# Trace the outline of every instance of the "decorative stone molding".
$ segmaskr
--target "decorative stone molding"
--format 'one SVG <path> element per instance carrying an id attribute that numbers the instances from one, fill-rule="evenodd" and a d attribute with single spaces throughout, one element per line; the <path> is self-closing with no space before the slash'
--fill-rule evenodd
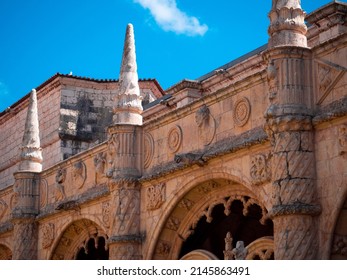
<path id="1" fill-rule="evenodd" d="M 246 247 L 245 249 L 244 242 L 242 241 L 237 241 L 236 246 L 232 251 L 234 255 L 236 261 L 237 260 L 245 260 L 248 253 L 248 249 Z"/>
<path id="2" fill-rule="evenodd" d="M 267 76 L 268 90 L 268 94 L 270 102 L 273 102 L 277 94 L 279 84 L 278 79 L 278 70 L 273 60 L 271 60 L 268 65 L 267 70 Z"/>
<path id="3" fill-rule="evenodd" d="M 110 250 L 109 254 L 109 258 L 112 260 L 140 260 L 141 256 L 139 252 L 139 244 L 129 243 L 120 243 L 116 244 L 113 244 L 109 246 Z"/>
<path id="4" fill-rule="evenodd" d="M 48 200 L 48 184 L 46 180 L 47 179 L 41 179 L 40 182 L 40 207 L 41 209 L 47 206 Z"/>
<path id="5" fill-rule="evenodd" d="M 234 260 L 233 245 L 232 246 L 233 239 L 230 232 L 228 232 L 224 240 L 225 240 L 225 250 L 223 252 L 224 256 L 224 260 Z"/>
<path id="6" fill-rule="evenodd" d="M 200 139 L 201 139 L 204 145 L 207 146 L 213 141 L 215 135 L 216 129 L 216 125 L 215 120 L 211 114 L 209 108 L 205 105 L 204 105 L 196 112 L 195 116 L 195 120 L 198 127 L 199 140 Z"/>
<path id="7" fill-rule="evenodd" d="M 78 187 L 76 188 L 81 189 L 83 186 L 85 182 L 87 177 L 87 173 L 86 166 L 82 161 L 77 161 L 79 162 L 74 163 L 72 167 L 72 170 L 71 179 L 73 187 Z"/>
<path id="8" fill-rule="evenodd" d="M 246 258 L 248 260 L 260 259 L 261 260 L 269 260 L 273 258 L 274 252 L 274 244 L 273 237 L 268 236 L 264 237 L 263 237 L 256 240 L 251 243 L 246 247 L 248 251 Z"/>
<path id="9" fill-rule="evenodd" d="M 187 211 L 191 210 L 195 203 L 192 201 L 186 198 L 183 198 L 181 202 L 179 203 L 178 207 L 185 209 Z"/>
<path id="10" fill-rule="evenodd" d="M 207 163 L 206 162 L 203 157 L 203 154 L 191 153 L 186 153 L 184 154 L 176 154 L 174 158 L 175 162 L 178 164 L 182 164 L 189 165 L 196 164 L 199 166 L 203 166 Z"/>
<path id="11" fill-rule="evenodd" d="M 347 124 L 343 124 L 338 127 L 338 143 L 339 155 L 346 155 L 347 153 Z"/>
<path id="12" fill-rule="evenodd" d="M 177 152 L 181 146 L 182 142 L 183 135 L 182 130 L 180 126 L 176 125 L 169 130 L 168 136 L 168 140 L 167 142 L 169 150 L 173 153 Z"/>
<path id="13" fill-rule="evenodd" d="M 55 236 L 54 228 L 55 228 L 53 223 L 47 223 L 42 226 L 42 247 L 45 249 L 49 248 L 52 244 L 54 240 Z"/>
<path id="14" fill-rule="evenodd" d="M 249 119 L 251 111 L 251 106 L 249 100 L 245 97 L 243 97 L 238 100 L 235 103 L 233 107 L 233 117 L 235 125 L 241 127 L 245 125 Z"/>
<path id="15" fill-rule="evenodd" d="M 180 225 L 181 221 L 181 220 L 175 217 L 170 217 L 167 222 L 166 227 L 167 228 L 174 231 L 177 231 Z"/>
<path id="16" fill-rule="evenodd" d="M 252 157 L 251 160 L 250 177 L 251 175 L 252 183 L 255 185 L 259 185 L 267 182 L 271 180 L 271 169 L 270 165 L 269 156 L 267 156 L 263 154 L 259 154 Z"/>
<path id="17" fill-rule="evenodd" d="M 145 133 L 144 138 L 144 168 L 148 168 L 150 165 L 153 158 L 154 152 L 154 141 L 152 135 L 149 133 Z"/>
<path id="18" fill-rule="evenodd" d="M 94 158 L 95 176 L 95 184 L 98 184 L 101 178 L 103 178 L 105 175 L 106 157 L 106 153 L 102 152 L 100 153 L 98 153 Z"/>
<path id="19" fill-rule="evenodd" d="M 106 201 L 102 203 L 102 221 L 105 227 L 109 228 L 111 224 L 110 205 L 110 201 Z"/>
<path id="20" fill-rule="evenodd" d="M 152 210 L 159 209 L 166 199 L 166 184 L 164 183 L 160 183 L 160 184 L 147 188 L 147 210 Z"/>

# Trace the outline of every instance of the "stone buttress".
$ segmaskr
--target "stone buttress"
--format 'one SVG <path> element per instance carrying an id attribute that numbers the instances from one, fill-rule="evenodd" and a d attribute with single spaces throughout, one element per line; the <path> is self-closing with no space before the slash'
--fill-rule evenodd
<path id="1" fill-rule="evenodd" d="M 121 68 L 120 73 L 119 89 L 114 98 L 113 123 L 108 129 L 108 169 L 107 174 L 115 211 L 113 218 L 111 233 L 108 244 L 110 259 L 122 259 L 126 260 L 137 259 L 141 259 L 140 210 L 140 187 L 138 179 L 141 175 L 142 146 L 142 109 L 140 93 L 138 82 L 133 26 L 130 23 L 127 27 Z"/>
<path id="2" fill-rule="evenodd" d="M 19 170 L 14 174 L 15 180 L 13 189 L 15 200 L 15 206 L 12 212 L 12 221 L 14 226 L 13 233 L 13 259 L 22 260 L 26 260 L 37 259 L 38 225 L 35 219 L 39 211 L 39 191 L 40 177 L 39 175 L 42 170 L 42 153 L 40 145 L 36 90 L 32 90 L 30 97 L 28 110 L 21 149 Z"/>
<path id="3" fill-rule="evenodd" d="M 272 143 L 272 164 L 273 206 L 270 212 L 274 223 L 274 244 L 275 259 L 318 259 L 317 217 L 320 213 L 320 207 L 316 200 L 316 182 L 314 144 L 314 133 L 312 123 L 312 92 L 311 61 L 311 51 L 307 46 L 306 33 L 307 29 L 304 21 L 305 15 L 299 0 L 273 0 L 271 10 L 269 14 L 270 22 L 269 33 L 270 37 L 268 50 L 265 54 L 268 64 L 267 72 L 270 105 L 265 113 L 266 123 L 266 130 Z"/>

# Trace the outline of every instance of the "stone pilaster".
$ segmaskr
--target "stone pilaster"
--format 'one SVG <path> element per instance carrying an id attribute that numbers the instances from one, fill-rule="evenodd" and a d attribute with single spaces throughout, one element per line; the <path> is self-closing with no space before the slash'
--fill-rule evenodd
<path id="1" fill-rule="evenodd" d="M 274 249 L 275 259 L 317 259 L 318 245 L 316 226 L 316 216 L 320 214 L 320 208 L 316 200 L 316 176 L 315 172 L 314 135 L 312 123 L 310 62 L 311 54 L 306 42 L 306 27 L 304 23 L 305 13 L 301 10 L 300 1 L 294 0 L 274 0 L 270 14 L 269 41 L 269 49 L 266 55 L 268 63 L 268 89 L 270 105 L 266 112 L 266 130 L 272 143 L 272 168 L 273 206 L 270 212 L 274 223 Z"/>

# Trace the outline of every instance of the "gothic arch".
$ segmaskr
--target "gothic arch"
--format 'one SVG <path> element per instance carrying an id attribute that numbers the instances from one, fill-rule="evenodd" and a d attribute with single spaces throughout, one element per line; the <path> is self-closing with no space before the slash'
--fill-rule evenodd
<path id="1" fill-rule="evenodd" d="M 94 240 L 94 244 L 99 244 L 99 239 L 102 238 L 105 240 L 105 250 L 107 250 L 107 241 L 108 237 L 103 229 L 96 223 L 88 219 L 83 218 L 72 222 L 63 230 L 54 247 L 51 254 L 50 259 L 63 260 L 67 260 L 76 259 L 77 255 L 82 248 L 87 250 L 91 240 Z"/>
<path id="2" fill-rule="evenodd" d="M 256 205 L 260 206 L 261 216 L 262 223 L 267 219 L 267 210 L 249 189 L 234 181 L 227 179 L 212 179 L 199 183 L 196 182 L 207 176 L 202 176 L 195 181 L 195 185 L 190 187 L 184 186 L 178 191 L 176 200 L 171 202 L 162 215 L 156 231 L 153 236 L 152 240 L 152 244 L 149 244 L 149 255 L 145 258 L 162 259 L 178 259 L 182 245 L 194 231 L 198 223 L 202 217 L 206 218 L 207 223 L 212 222 L 212 212 L 216 205 L 224 205 L 224 212 L 227 217 L 230 213 L 230 206 L 235 200 L 239 200 L 243 205 L 244 215 L 247 215 L 250 205 Z"/>
<path id="3" fill-rule="evenodd" d="M 12 258 L 12 253 L 11 249 L 9 249 L 6 245 L 0 244 L 0 260 L 11 260 Z"/>

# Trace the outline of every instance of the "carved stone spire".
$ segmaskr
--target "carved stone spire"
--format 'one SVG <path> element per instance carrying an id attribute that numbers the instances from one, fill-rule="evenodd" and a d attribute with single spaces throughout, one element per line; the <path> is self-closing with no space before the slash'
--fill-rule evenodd
<path id="1" fill-rule="evenodd" d="M 141 114 L 143 110 L 141 103 L 140 88 L 139 90 L 138 79 L 136 58 L 135 47 L 135 43 L 133 27 L 131 24 L 128 24 L 126 32 L 121 68 L 120 72 L 119 85 L 119 90 L 117 94 L 114 99 L 114 109 L 113 124 L 125 124 L 142 125 L 142 116 Z"/>
<path id="2" fill-rule="evenodd" d="M 269 43 L 269 49 L 277 46 L 290 46 L 307 47 L 307 40 L 306 36 L 307 28 L 304 22 L 306 13 L 301 9 L 301 0 L 272 0 L 272 8 L 269 14 L 270 21 L 270 25 L 268 31 L 270 36 Z"/>
<path id="3" fill-rule="evenodd" d="M 20 158 L 21 162 L 20 161 L 19 171 L 34 172 L 42 172 L 42 150 L 40 146 L 39 129 L 38 113 L 37 106 L 37 100 L 36 91 L 37 90 L 33 89 L 30 96 L 28 109 L 23 138 L 22 142 Z"/>

